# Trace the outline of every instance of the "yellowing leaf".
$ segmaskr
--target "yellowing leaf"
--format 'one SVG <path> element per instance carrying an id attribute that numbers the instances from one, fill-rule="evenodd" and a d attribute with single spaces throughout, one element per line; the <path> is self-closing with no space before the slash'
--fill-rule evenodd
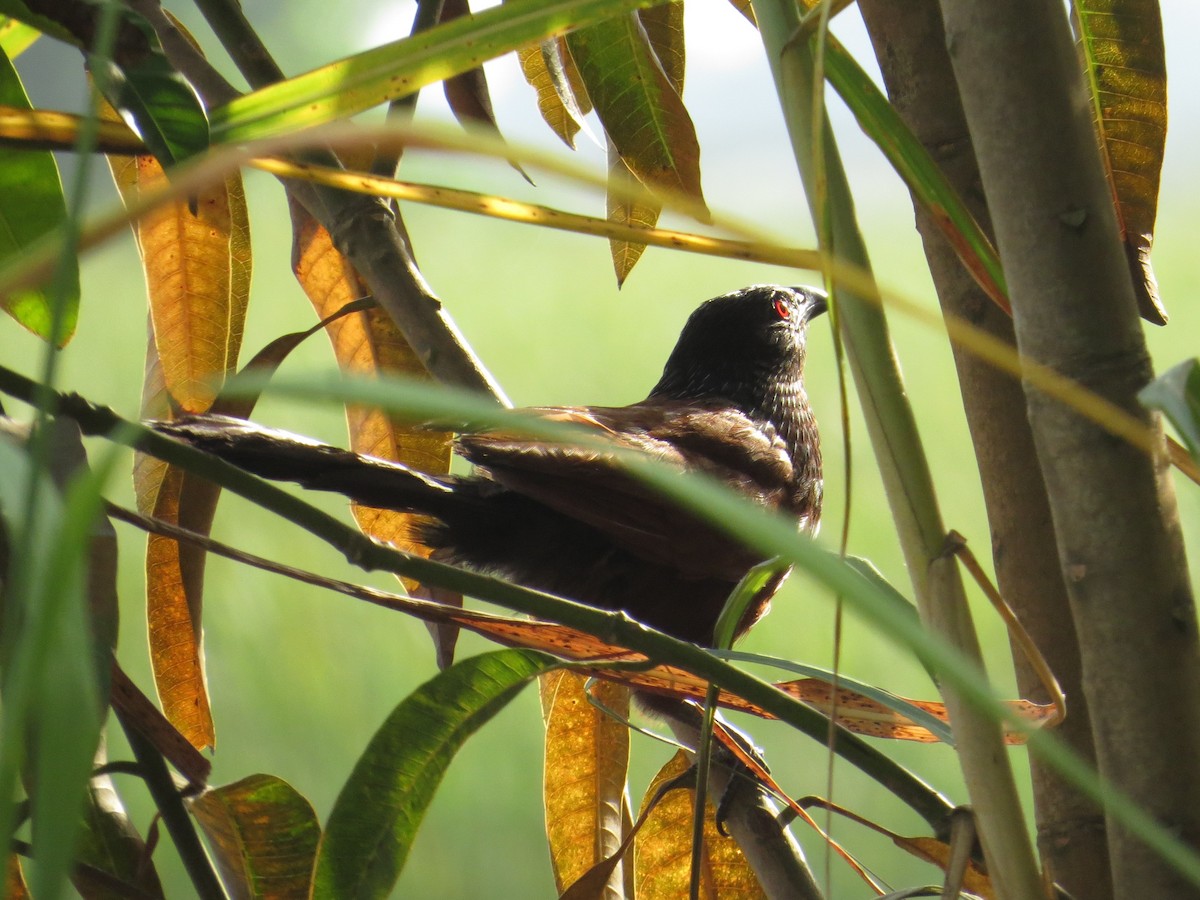
<path id="1" fill-rule="evenodd" d="M 330 324 L 327 330 L 340 368 L 358 376 L 386 373 L 428 378 L 428 373 L 390 318 L 381 310 L 375 309 L 345 316 Z M 355 271 L 333 245 L 329 235 L 306 212 L 293 204 L 294 242 L 293 267 L 297 277 L 321 319 L 331 315 L 351 301 L 368 293 Z M 347 415 L 351 445 L 356 452 L 401 462 L 425 472 L 447 473 L 451 456 L 449 433 L 408 429 L 377 409 L 347 407 Z M 429 550 L 418 543 L 411 533 L 412 517 L 401 513 L 356 506 L 353 511 L 362 531 L 412 552 L 428 555 Z"/>
<path id="2" fill-rule="evenodd" d="M 249 225 L 240 176 L 235 175 L 194 197 L 195 212 L 184 202 L 162 207 L 134 225 L 145 271 L 150 305 L 150 327 L 142 405 L 142 417 L 171 418 L 179 411 L 197 413 L 209 410 L 226 375 L 234 370 L 241 343 L 251 275 Z M 201 634 L 204 551 L 158 535 L 149 535 L 146 554 L 147 616 L 152 664 L 163 713 L 196 748 L 212 747 L 215 736 L 203 667 Z M 140 454 L 135 460 L 134 481 L 140 511 L 205 535 L 210 530 L 220 489 Z M 116 184 L 128 204 L 143 191 L 158 189 L 166 180 L 162 169 L 151 156 L 109 159 Z"/>
<path id="3" fill-rule="evenodd" d="M 239 201 L 240 183 L 236 184 L 232 201 L 229 183 L 221 182 L 192 198 L 195 213 L 186 201 L 165 205 L 153 210 L 137 223 L 136 232 L 146 278 L 156 347 L 161 360 L 164 383 L 174 405 L 188 413 L 204 413 L 211 406 L 226 374 L 234 370 L 241 339 L 249 274 L 244 200 Z M 114 174 L 127 202 L 142 193 L 165 186 L 166 176 L 154 157 L 139 156 L 127 161 L 113 163 Z M 238 247 L 234 247 L 232 234 L 239 231 Z M 240 222 L 235 222 L 235 207 L 239 206 Z"/>
<path id="4" fill-rule="evenodd" d="M 688 896 L 692 854 L 691 842 L 695 791 L 687 787 L 666 793 L 651 812 L 634 842 L 636 865 L 636 890 L 639 900 Z M 699 896 L 703 898 L 757 898 L 766 896 L 736 842 L 730 838 L 721 836 L 715 826 L 713 805 L 707 802 L 702 852 L 700 856 L 701 877 Z M 647 801 L 655 796 L 660 785 L 684 772 L 691 765 L 688 758 L 681 750 L 660 771 L 646 791 Z"/>
<path id="5" fill-rule="evenodd" d="M 193 746 L 203 749 L 214 745 L 215 734 L 203 671 L 200 622 L 203 575 L 203 553 L 191 545 L 183 545 L 162 535 L 150 534 L 147 538 L 146 562 L 147 626 L 155 684 L 165 717 Z M 181 525 L 180 500 L 187 474 L 143 453 L 135 455 L 134 486 L 140 513 Z M 171 418 L 173 410 L 162 376 L 162 368 L 151 332 L 148 340 L 141 413 L 143 418 Z M 191 479 L 193 486 L 188 508 L 197 512 L 196 493 L 207 512 L 207 523 L 200 514 L 190 513 L 187 521 L 207 533 L 210 527 L 218 492 L 211 484 Z"/>
<path id="6" fill-rule="evenodd" d="M 575 136 L 583 126 L 583 118 L 591 107 L 577 70 L 562 38 L 523 47 L 517 51 L 524 77 L 537 93 L 539 111 L 551 129 L 573 150 Z"/>
<path id="7" fill-rule="evenodd" d="M 14 852 L 8 856 L 5 877 L 4 896 L 16 900 L 27 900 L 30 896 L 22 870 L 21 857 Z"/>
<path id="8" fill-rule="evenodd" d="M 1073 5 L 1079 34 L 1079 47 L 1092 95 L 1094 113 L 1107 173 L 1116 204 L 1141 315 L 1155 324 L 1165 324 L 1167 317 L 1149 261 L 1153 237 L 1166 130 L 1166 70 L 1161 18 L 1157 0 L 1075 0 Z"/>
<path id="9" fill-rule="evenodd" d="M 368 291 L 355 270 L 333 245 L 329 233 L 293 200 L 290 204 L 293 224 L 293 271 L 320 318 L 325 319 Z M 326 328 L 341 370 L 360 376 L 384 373 L 429 378 L 429 374 L 390 317 L 378 308 L 340 317 Z M 450 433 L 409 428 L 377 409 L 348 405 L 347 418 L 351 447 L 357 452 L 399 462 L 433 474 L 449 472 L 451 453 Z M 354 504 L 351 509 L 362 532 L 414 554 L 428 556 L 431 551 L 419 541 L 413 531 L 417 516 Z M 443 668 L 451 662 L 458 628 L 446 623 L 431 627 L 440 664 Z M 412 579 L 401 579 L 407 589 L 455 606 L 462 606 L 462 596 L 442 590 L 426 592 Z"/>
<path id="10" fill-rule="evenodd" d="M 913 855 L 946 870 L 951 858 L 952 849 L 948 844 L 931 837 L 905 837 L 889 833 L 896 845 Z M 970 860 L 963 876 L 962 887 L 973 895 L 989 900 L 993 900 L 995 894 L 988 875 L 980 870 L 977 864 Z"/>
<path id="11" fill-rule="evenodd" d="M 607 220 L 623 225 L 630 224 L 651 228 L 656 225 L 662 205 L 648 196 L 643 200 L 631 199 L 631 194 L 635 194 L 642 187 L 610 141 L 609 152 L 609 174 L 607 198 Z M 610 250 L 618 285 L 621 286 L 646 248 L 646 244 L 610 237 Z"/>
<path id="12" fill-rule="evenodd" d="M 547 835 L 556 885 L 560 894 L 600 861 L 615 854 L 623 838 L 623 804 L 629 757 L 629 734 L 627 726 L 591 703 L 585 689 L 586 677 L 559 669 L 540 678 L 545 737 L 544 794 Z M 612 683 L 597 683 L 593 695 L 598 702 L 621 718 L 629 717 L 629 689 Z"/>

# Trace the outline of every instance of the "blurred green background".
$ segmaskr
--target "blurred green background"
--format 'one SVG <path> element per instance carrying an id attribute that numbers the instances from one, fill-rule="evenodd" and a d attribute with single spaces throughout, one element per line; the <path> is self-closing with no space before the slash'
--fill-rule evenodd
<path id="1" fill-rule="evenodd" d="M 403 211 L 425 275 L 514 402 L 520 405 L 624 403 L 639 399 L 654 381 L 687 313 L 701 300 L 751 282 L 814 282 L 815 275 L 651 249 L 618 292 L 604 241 L 407 205 Z M 208 565 L 205 618 L 207 668 L 218 734 L 213 783 L 227 783 L 258 771 L 279 774 L 309 798 L 323 820 L 362 747 L 395 704 L 436 670 L 422 623 L 213 558 Z M 431 808 L 396 893 L 424 898 L 553 896 L 541 819 L 540 721 L 535 690 L 528 690 L 462 749 Z M 753 221 L 789 244 L 813 246 L 812 231 L 757 35 L 728 4 L 692 1 L 687 12 L 691 62 L 685 97 L 699 131 L 706 196 L 712 209 Z M 1164 7 L 1170 79 L 1171 117 L 1154 263 L 1172 323 L 1147 330 L 1158 371 L 1197 353 L 1200 211 L 1196 180 L 1200 85 L 1190 38 L 1200 30 L 1200 8 L 1169 2 Z M 62 356 L 62 384 L 129 416 L 137 413 L 146 332 L 144 285 L 132 240 L 126 235 L 87 257 L 79 332 Z M 892 315 L 894 335 L 948 522 L 967 536 L 979 557 L 988 558 L 989 538 L 946 337 L 942 332 Z M 407 33 L 414 4 L 246 1 L 246 11 L 287 72 L 295 73 Z M 935 309 L 906 191 L 833 98 L 832 111 L 880 282 Z M 270 177 L 247 174 L 254 243 L 254 288 L 243 359 L 277 335 L 311 326 L 315 317 L 289 272 L 290 236 L 282 191 Z M 410 152 L 400 177 L 511 196 L 602 216 L 603 197 L 543 174 L 532 188 L 504 164 Z M 832 663 L 833 600 L 796 575 L 742 648 L 828 666 Z M 393 589 L 388 577 L 364 576 L 315 539 L 225 496 L 213 532 L 226 543 L 330 575 Z M 853 471 L 850 552 L 870 559 L 906 593 L 908 583 L 861 419 L 851 408 Z M 824 543 L 834 547 L 847 509 L 832 343 L 823 320 L 810 341 L 808 386 L 823 427 L 827 477 Z M 841 655 L 842 671 L 904 695 L 932 699 L 936 693 L 922 669 L 888 640 L 849 615 Z M 825 749 L 772 723 L 747 721 L 782 785 L 796 796 L 829 793 Z M 122 662 L 143 688 L 151 686 L 142 605 L 141 534 L 121 526 Z M 509 139 L 568 153 L 548 132 L 512 58 L 487 66 L 498 117 Z M 18 61 L 35 102 L 50 108 L 80 109 L 83 78 L 77 55 L 42 41 Z M 854 825 L 834 822 L 834 834 L 895 887 L 937 880 L 935 872 Z M 922 823 L 854 771 L 837 765 L 832 798 L 902 833 L 920 833 Z M 341 410 L 266 398 L 256 419 L 344 444 Z M 890 744 L 883 748 L 959 802 L 966 800 L 951 751 L 939 746 Z M 993 677 L 1012 692 L 1004 630 L 975 592 L 972 597 Z M 0 322 L 0 354 L 24 373 L 38 372 L 41 346 L 6 318 Z M 634 799 L 672 750 L 635 734 Z M 285 373 L 331 369 L 329 345 L 317 335 L 291 356 Z M 838 18 L 834 29 L 869 69 L 875 68 L 853 9 Z M 191 893 L 167 840 L 156 853 L 173 897 Z M 1180 481 L 1180 504 L 1193 547 L 1200 521 L 1200 491 Z M 153 812 L 140 784 L 121 782 L 134 819 L 144 831 Z M 831 863 L 836 897 L 866 896 L 841 862 Z M 577 159 L 602 173 L 604 151 L 582 134 Z M 96 209 L 116 201 L 106 169 L 95 167 Z M 439 89 L 425 90 L 419 115 L 448 119 Z M 189 6 L 175 10 L 208 49 L 217 44 Z M 134 505 L 127 475 L 110 487 L 115 500 Z M 799 826 L 800 837 L 822 870 L 820 843 Z M 486 642 L 466 636 L 459 656 L 490 649 Z M 344 514 L 344 503 L 316 496 L 313 501 Z M 111 756 L 128 758 L 122 739 L 112 738 Z M 1012 751 L 1019 771 L 1025 768 L 1025 751 Z"/>

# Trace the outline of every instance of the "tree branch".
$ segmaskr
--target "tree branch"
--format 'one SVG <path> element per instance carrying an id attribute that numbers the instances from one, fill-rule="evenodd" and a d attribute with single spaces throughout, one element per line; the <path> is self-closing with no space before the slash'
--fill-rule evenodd
<path id="1" fill-rule="evenodd" d="M 1049 505 L 1026 413 L 1021 383 L 955 343 L 953 351 L 991 528 L 993 559 L 1000 589 L 1049 663 L 1069 700 L 1069 715 L 1057 732 L 1094 766 L 1089 708 L 1082 691 L 1078 643 L 1058 562 Z M 892 104 L 940 165 L 976 219 L 990 233 L 990 219 L 945 40 L 940 10 L 933 4 L 914 4 L 901 0 L 860 0 L 859 7 L 870 34 Z M 1036 758 L 1031 761 L 1040 857 L 1051 878 L 1075 896 L 1101 899 L 1112 896 L 1103 817 L 1092 803 Z M 969 322 L 1011 346 L 1016 345 L 1012 322 L 980 289 L 926 209 L 914 201 L 917 225 L 943 312 Z M 1050 699 L 1023 653 L 1013 653 L 1020 696 L 1040 701 Z"/>
<path id="2" fill-rule="evenodd" d="M 948 47 L 979 164 L 1013 304 L 1017 344 L 1022 355 L 1072 377 L 1148 425 L 1158 424 L 1138 403 L 1135 392 L 1150 379 L 1151 367 L 1066 15 L 1062 5 L 1026 2 L 1017 5 L 941 0 Z M 1054 520 L 1059 558 L 1080 642 L 1084 692 L 1095 715 L 1092 722 L 1100 773 L 1193 847 L 1200 843 L 1200 648 L 1175 500 L 1161 443 L 1155 457 L 1115 440 L 1070 409 L 1026 385 L 1028 413 Z M 1115 895 L 1121 897 L 1200 897 L 1200 893 L 1155 853 L 1109 819 L 1108 832 Z"/>

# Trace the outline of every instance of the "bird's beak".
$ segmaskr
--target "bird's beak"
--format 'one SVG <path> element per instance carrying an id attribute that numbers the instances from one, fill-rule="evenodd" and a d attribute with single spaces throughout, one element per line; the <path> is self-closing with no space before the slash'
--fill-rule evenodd
<path id="1" fill-rule="evenodd" d="M 828 310 L 828 296 L 824 291 L 808 286 L 795 286 L 791 289 L 806 298 L 806 304 L 805 323 L 810 322 Z"/>

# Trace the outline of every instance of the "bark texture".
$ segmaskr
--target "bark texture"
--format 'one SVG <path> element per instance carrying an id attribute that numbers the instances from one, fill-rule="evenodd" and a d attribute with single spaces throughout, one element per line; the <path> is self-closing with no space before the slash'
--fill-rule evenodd
<path id="1" fill-rule="evenodd" d="M 1069 700 L 1068 718 L 1058 731 L 1083 757 L 1095 762 L 1089 711 L 1080 685 L 1081 673 L 1077 639 L 1059 566 L 1049 505 L 1028 421 L 1023 390 L 1017 381 L 955 345 L 954 358 L 982 485 L 991 533 L 993 560 L 999 588 L 1048 660 Z M 933 3 L 912 4 L 909 0 L 860 0 L 859 9 L 867 25 L 892 103 L 947 176 L 985 231 L 991 232 L 990 218 L 948 53 L 940 9 Z M 1032 768 L 1039 853 L 1049 876 L 1075 896 L 1103 899 L 1112 897 L 1103 817 L 1096 807 L 1035 759 Z M 926 210 L 914 202 L 917 225 L 943 313 L 964 320 L 1015 346 L 1012 321 L 978 286 Z M 1044 702 L 1050 699 L 1025 657 L 1016 651 L 1014 659 L 1020 696 Z"/>
<path id="2" fill-rule="evenodd" d="M 1061 4 L 1027 1 L 1005 4 L 967 0 L 941 0 L 949 51 L 976 153 L 1012 298 L 1017 342 L 1022 354 L 1076 380 L 1157 430 L 1159 424 L 1137 403 L 1136 392 L 1151 378 L 1151 368 L 1066 16 Z M 1191 845 L 1200 837 L 1200 672 L 1193 601 L 1161 432 L 1153 459 L 1026 384 L 1027 404 L 1037 452 L 1050 500 L 1060 562 L 1079 639 L 1084 690 L 1090 709 L 1100 773 Z M 1108 832 L 1115 895 L 1121 897 L 1194 897 L 1200 892 L 1110 818 Z"/>

